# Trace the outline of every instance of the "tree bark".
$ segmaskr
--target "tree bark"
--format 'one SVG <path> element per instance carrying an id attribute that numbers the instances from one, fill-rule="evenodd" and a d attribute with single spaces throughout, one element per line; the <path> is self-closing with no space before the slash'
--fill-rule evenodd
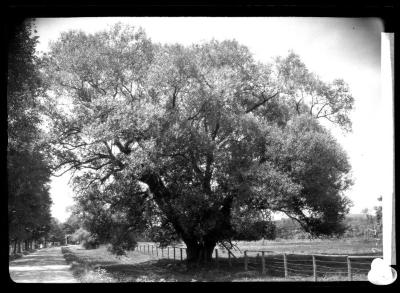
<path id="1" fill-rule="evenodd" d="M 214 242 L 196 243 L 198 242 L 187 241 L 186 243 L 185 241 L 187 248 L 187 260 L 188 264 L 194 265 L 195 264 L 199 265 L 200 264 L 205 264 L 211 262 L 212 258 L 212 254 L 215 246 L 216 246 L 216 243 Z"/>
<path id="2" fill-rule="evenodd" d="M 217 223 L 215 227 L 207 232 L 207 235 L 203 235 L 203 239 L 197 239 L 190 230 L 184 228 L 179 220 L 179 213 L 176 213 L 175 208 L 169 204 L 169 199 L 177 197 L 164 185 L 161 179 L 158 175 L 149 173 L 142 176 L 140 180 L 148 185 L 154 197 L 156 202 L 173 226 L 176 232 L 186 244 L 187 250 L 187 263 L 190 265 L 197 264 L 197 265 L 211 262 L 212 258 L 212 254 L 217 242 L 220 237 L 221 232 L 230 230 L 230 212 L 232 200 L 231 196 L 224 200 L 222 209 L 212 209 L 208 211 L 210 215 L 216 218 Z"/>

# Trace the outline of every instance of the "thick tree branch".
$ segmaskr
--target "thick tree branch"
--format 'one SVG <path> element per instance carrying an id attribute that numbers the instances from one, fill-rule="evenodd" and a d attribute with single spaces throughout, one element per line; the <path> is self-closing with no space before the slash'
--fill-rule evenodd
<path id="1" fill-rule="evenodd" d="M 116 164 L 114 165 L 117 165 L 121 170 L 124 166 L 120 160 L 118 160 L 112 152 L 111 148 L 106 141 L 103 141 L 103 143 L 106 147 L 108 153 L 108 157 Z"/>
<path id="2" fill-rule="evenodd" d="M 172 96 L 172 109 L 173 109 L 175 108 L 177 95 L 178 89 L 175 85 L 174 88 L 174 90 Z"/>
<path id="3" fill-rule="evenodd" d="M 275 97 L 280 93 L 278 92 L 268 97 L 263 96 L 265 95 L 263 94 L 261 94 L 262 100 L 251 107 L 244 112 L 249 113 L 255 110 L 259 107 L 263 105 L 270 100 Z M 259 98 L 259 96 L 256 96 L 254 93 L 253 95 Z"/>
<path id="4" fill-rule="evenodd" d="M 134 142 L 135 140 L 136 139 L 131 139 L 126 141 L 123 146 L 122 144 L 118 139 L 114 139 L 114 145 L 117 146 L 120 151 L 125 154 L 128 155 L 130 154 L 132 150 L 129 148 L 130 144 Z"/>
<path id="5" fill-rule="evenodd" d="M 203 186 L 205 190 L 207 193 L 211 192 L 211 187 L 212 169 L 212 165 L 214 157 L 212 153 L 211 152 L 206 155 L 206 166 L 203 178 Z"/>
<path id="6" fill-rule="evenodd" d="M 219 117 L 218 118 L 216 122 L 216 125 L 214 131 L 212 133 L 211 137 L 213 141 L 214 141 L 217 135 L 220 128 Z"/>

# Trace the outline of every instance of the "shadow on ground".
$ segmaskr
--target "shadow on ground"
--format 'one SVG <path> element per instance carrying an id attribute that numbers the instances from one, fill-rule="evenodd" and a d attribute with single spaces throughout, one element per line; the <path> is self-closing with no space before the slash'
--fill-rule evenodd
<path id="1" fill-rule="evenodd" d="M 233 277 L 246 277 L 254 276 L 255 272 L 243 272 L 242 265 L 228 269 L 221 270 L 221 268 L 216 268 L 214 264 L 205 267 L 188 269 L 185 262 L 170 260 L 172 259 L 157 259 L 147 255 L 144 255 L 138 252 L 132 252 L 130 258 L 115 258 L 115 260 L 102 260 L 99 254 L 91 256 L 83 251 L 64 249 L 63 252 L 67 263 L 71 264 L 74 276 L 82 281 L 88 272 L 100 269 L 104 269 L 114 280 L 114 282 L 145 282 L 150 281 L 154 282 L 171 281 L 185 282 L 196 281 L 232 281 Z"/>
<path id="2" fill-rule="evenodd" d="M 153 256 L 135 251 L 131 251 L 127 256 L 117 257 L 108 252 L 106 248 L 102 248 L 91 250 L 87 250 L 74 248 L 73 250 L 65 250 L 63 255 L 72 266 L 75 277 L 79 278 L 84 282 L 88 282 L 82 277 L 90 271 L 94 271 L 99 270 L 107 273 L 111 278 L 113 282 L 144 282 L 148 281 L 159 282 L 165 281 L 172 282 L 176 281 L 181 282 L 199 281 L 216 282 L 247 281 L 293 281 L 297 280 L 309 281 L 313 281 L 313 275 L 312 260 L 310 256 L 298 255 L 291 255 L 288 259 L 287 267 L 290 275 L 290 279 L 285 279 L 285 274 L 283 268 L 283 258 L 272 255 L 265 256 L 266 270 L 266 274 L 261 274 L 262 263 L 260 257 L 253 256 L 248 257 L 248 271 L 244 271 L 244 258 L 233 259 L 230 266 L 227 258 L 220 258 L 218 264 L 212 263 L 205 267 L 192 268 L 188 268 L 185 261 L 175 261 L 172 259 L 159 259 Z M 330 258 L 328 263 L 322 263 L 319 268 L 318 274 L 319 280 L 342 279 L 347 281 L 347 264 L 342 258 Z M 325 273 L 320 269 L 329 264 L 329 272 Z M 369 263 L 364 263 L 363 269 L 369 268 Z M 356 262 L 352 265 L 356 268 Z M 366 279 L 366 275 L 360 279 Z M 300 274 L 295 272 L 300 270 Z M 93 282 L 97 282 L 95 278 Z M 322 259 L 317 260 L 322 262 Z"/>

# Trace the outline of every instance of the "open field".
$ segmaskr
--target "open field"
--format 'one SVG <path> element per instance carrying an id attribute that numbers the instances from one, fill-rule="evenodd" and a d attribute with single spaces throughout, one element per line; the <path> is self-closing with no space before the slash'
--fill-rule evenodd
<path id="1" fill-rule="evenodd" d="M 353 255 L 382 255 L 382 242 L 378 243 L 374 240 L 354 239 L 335 239 L 291 240 L 279 239 L 271 241 L 267 240 L 253 241 L 239 241 L 235 243 L 239 250 L 235 250 L 232 252 L 236 255 L 242 254 L 244 250 L 269 250 L 278 253 L 307 254 L 330 254 Z M 139 245 L 156 245 L 152 242 L 140 242 Z M 185 247 L 185 244 L 179 244 L 175 247 Z M 223 247 L 221 247 L 221 253 L 224 253 Z"/>
<path id="2" fill-rule="evenodd" d="M 175 262 L 173 258 L 173 252 L 170 248 L 169 259 L 166 250 L 155 249 L 154 243 L 140 243 L 142 251 L 137 250 L 128 252 L 126 256 L 115 256 L 108 252 L 106 246 L 91 250 L 86 250 L 78 246 L 71 246 L 64 250 L 64 256 L 72 265 L 76 277 L 80 278 L 84 282 L 111 282 L 174 281 L 299 281 L 313 281 L 313 261 L 310 254 L 372 255 L 380 256 L 382 252 L 376 249 L 376 244 L 372 241 L 352 240 L 307 240 L 303 241 L 267 241 L 249 242 L 243 242 L 237 243 L 241 251 L 235 251 L 236 258 L 232 258 L 229 264 L 226 251 L 218 248 L 218 264 L 214 261 L 208 268 L 187 270 L 185 263 L 180 261 L 180 248 L 176 249 Z M 347 261 L 345 256 L 337 257 L 325 257 L 318 256 L 315 260 L 318 268 L 317 273 L 318 281 L 348 281 Z M 355 259 L 350 262 L 352 264 L 352 280 L 366 280 L 372 259 Z M 259 252 L 248 252 L 248 271 L 244 271 L 244 250 L 271 250 L 275 253 L 265 253 L 265 264 L 266 270 L 265 275 L 261 274 L 261 257 Z M 285 279 L 283 260 L 283 253 L 287 253 L 287 275 Z M 182 259 L 186 259 L 185 249 L 182 249 Z M 154 251 L 150 252 L 153 244 Z"/>

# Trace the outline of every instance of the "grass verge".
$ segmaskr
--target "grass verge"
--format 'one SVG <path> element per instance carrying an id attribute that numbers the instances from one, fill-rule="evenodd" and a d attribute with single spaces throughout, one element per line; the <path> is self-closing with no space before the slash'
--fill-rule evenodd
<path id="1" fill-rule="evenodd" d="M 20 253 L 13 254 L 9 255 L 9 261 L 11 261 L 21 258 L 22 256 L 27 255 L 36 251 L 37 251 L 37 249 L 33 249 L 31 250 L 26 250 Z"/>
<path id="2" fill-rule="evenodd" d="M 78 257 L 69 247 L 62 247 L 61 250 L 63 255 L 67 262 L 67 263 L 71 265 L 71 269 L 74 277 L 83 283 L 106 283 L 115 282 L 118 281 L 114 279 L 103 269 L 95 266 L 90 262 L 89 262 L 83 258 Z"/>
<path id="3" fill-rule="evenodd" d="M 268 270 L 266 275 L 262 275 L 258 267 L 244 272 L 243 262 L 234 263 L 230 266 L 225 262 L 221 260 L 218 267 L 214 264 L 204 267 L 189 269 L 184 261 L 175 261 L 172 259 L 162 259 L 136 251 L 129 251 L 126 256 L 119 257 L 111 254 L 104 245 L 96 249 L 86 250 L 79 247 L 64 247 L 62 250 L 67 262 L 71 264 L 73 272 L 75 277 L 82 282 L 197 282 L 262 282 L 281 281 L 290 282 L 313 281 L 313 275 L 301 276 L 297 276 L 293 274 L 285 279 L 280 272 L 276 272 Z M 347 281 L 347 275 L 336 275 L 330 274 L 324 275 L 318 274 L 318 281 Z M 354 275 L 352 280 L 366 280 L 366 276 L 359 275 Z"/>

